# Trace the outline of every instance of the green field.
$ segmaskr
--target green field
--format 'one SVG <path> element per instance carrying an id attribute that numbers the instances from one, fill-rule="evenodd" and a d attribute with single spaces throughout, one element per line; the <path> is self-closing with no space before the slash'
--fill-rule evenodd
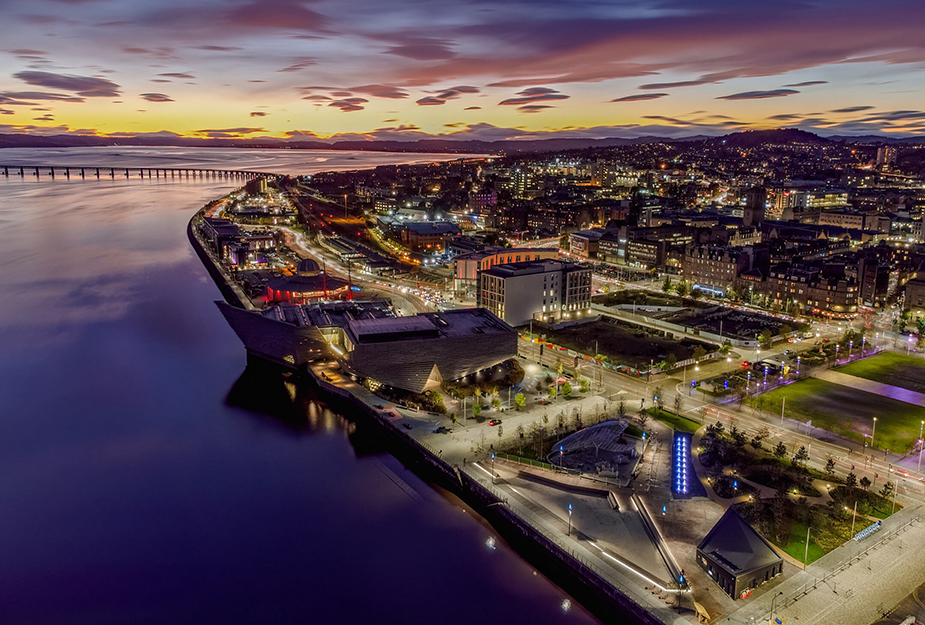
<path id="1" fill-rule="evenodd" d="M 890 385 L 896 386 L 925 394 L 925 359 L 892 352 L 883 352 L 874 356 L 858 360 L 845 366 L 836 369 L 838 372 L 863 378 Z"/>
<path id="2" fill-rule="evenodd" d="M 656 408 L 648 408 L 645 412 L 654 418 L 680 432 L 695 433 L 700 426 L 698 422 L 666 410 L 659 410 Z"/>
<path id="3" fill-rule="evenodd" d="M 781 548 L 795 559 L 802 563 L 806 554 L 806 537 L 807 525 L 799 523 L 793 523 L 791 526 L 791 533 L 788 543 Z M 809 547 L 807 563 L 811 563 L 825 555 L 825 551 L 815 541 L 812 535 L 809 541 Z"/>
<path id="4" fill-rule="evenodd" d="M 750 398 L 747 402 L 771 413 L 780 414 L 782 398 L 786 397 L 786 417 L 805 422 L 812 419 L 812 425 L 847 437 L 863 445 L 865 434 L 870 434 L 873 418 L 877 416 L 875 447 L 901 453 L 911 448 L 918 437 L 921 420 L 925 420 L 925 407 L 909 404 L 852 388 L 812 378 L 807 379 L 780 387 L 769 392 Z"/>

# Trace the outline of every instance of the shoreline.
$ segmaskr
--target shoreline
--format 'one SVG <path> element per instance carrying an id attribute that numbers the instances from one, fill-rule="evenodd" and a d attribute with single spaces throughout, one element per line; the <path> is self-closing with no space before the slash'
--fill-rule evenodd
<path id="1" fill-rule="evenodd" d="M 385 435 L 382 446 L 406 467 L 426 482 L 439 486 L 456 496 L 482 518 L 523 558 L 602 622 L 613 622 L 614 617 L 646 625 L 657 625 L 663 621 L 623 593 L 591 568 L 545 536 L 505 505 L 505 501 L 464 472 L 444 461 L 437 452 L 400 429 L 372 405 L 350 391 L 336 386 L 318 376 L 309 364 L 297 370 L 297 378 L 311 384 L 321 392 L 327 402 L 354 421 L 368 425 Z M 227 303 L 238 308 L 248 308 L 210 256 L 196 234 L 194 225 L 207 208 L 203 207 L 196 212 L 188 223 L 187 232 L 191 244 Z M 247 366 L 268 367 L 283 371 L 283 367 L 247 352 Z"/>

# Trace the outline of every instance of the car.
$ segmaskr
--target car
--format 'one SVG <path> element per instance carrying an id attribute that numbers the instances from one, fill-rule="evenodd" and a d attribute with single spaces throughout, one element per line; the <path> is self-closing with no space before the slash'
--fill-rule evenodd
<path id="1" fill-rule="evenodd" d="M 501 425 L 502 421 L 501 419 L 493 419 L 489 421 L 489 425 L 492 426 Z"/>
<path id="2" fill-rule="evenodd" d="M 380 404 L 376 404 L 373 406 L 377 409 L 382 410 L 384 409 L 384 405 Z"/>
<path id="3" fill-rule="evenodd" d="M 411 430 L 413 426 L 410 423 L 404 422 L 403 421 L 402 426 L 406 429 Z"/>
<path id="4" fill-rule="evenodd" d="M 829 343 L 830 341 L 830 339 L 826 338 L 822 338 L 821 341 L 823 343 Z"/>
<path id="5" fill-rule="evenodd" d="M 742 369 L 747 369 L 751 366 L 751 362 L 747 361 L 742 361 L 741 366 Z"/>
<path id="6" fill-rule="evenodd" d="M 790 357 L 792 357 L 796 355 L 795 351 L 793 350 L 788 349 L 783 352 L 785 356 Z"/>

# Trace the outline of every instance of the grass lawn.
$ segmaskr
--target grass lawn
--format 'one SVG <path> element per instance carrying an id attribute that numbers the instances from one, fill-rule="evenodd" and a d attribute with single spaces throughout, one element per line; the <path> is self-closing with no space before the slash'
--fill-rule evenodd
<path id="1" fill-rule="evenodd" d="M 925 420 L 925 407 L 909 404 L 852 388 L 812 378 L 807 379 L 780 387 L 769 392 L 750 398 L 747 403 L 779 415 L 783 397 L 786 398 L 786 416 L 804 422 L 811 420 L 813 425 L 843 435 L 863 445 L 865 433 L 870 435 L 874 417 L 877 417 L 875 446 L 901 453 L 907 451 L 917 439 L 921 420 Z"/>
<path id="2" fill-rule="evenodd" d="M 691 419 L 681 416 L 666 410 L 659 410 L 656 408 L 651 408 L 644 411 L 649 415 L 678 431 L 692 433 L 696 432 L 700 428 L 700 423 Z"/>
<path id="3" fill-rule="evenodd" d="M 641 438 L 643 435 L 643 430 L 636 426 L 637 425 L 629 424 L 625 431 L 625 435 L 637 438 Z"/>
<path id="4" fill-rule="evenodd" d="M 800 562 L 803 562 L 806 554 L 806 539 L 807 525 L 794 522 L 791 526 L 791 531 L 788 543 L 781 546 L 788 554 Z M 812 536 L 810 538 L 807 563 L 811 563 L 825 555 L 824 551 L 814 540 Z"/>
<path id="5" fill-rule="evenodd" d="M 925 359 L 905 355 L 891 352 L 882 352 L 874 356 L 858 360 L 845 366 L 836 369 L 838 372 L 863 378 L 890 385 L 896 386 L 925 394 Z"/>

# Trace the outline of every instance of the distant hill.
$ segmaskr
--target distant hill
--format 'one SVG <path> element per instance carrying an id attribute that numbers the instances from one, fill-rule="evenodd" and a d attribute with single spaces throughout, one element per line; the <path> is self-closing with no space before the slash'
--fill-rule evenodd
<path id="1" fill-rule="evenodd" d="M 476 154 L 521 154 L 610 147 L 650 143 L 675 143 L 701 141 L 714 145 L 749 148 L 761 145 L 852 143 L 868 143 L 925 144 L 925 136 L 901 139 L 871 135 L 859 137 L 844 136 L 824 137 L 794 128 L 781 129 L 744 131 L 717 137 L 699 135 L 673 138 L 646 136 L 631 138 L 558 138 L 487 141 L 433 138 L 414 141 L 291 141 L 266 137 L 254 139 L 226 139 L 192 138 L 172 136 L 106 137 L 67 135 L 37 136 L 22 134 L 0 134 L 0 147 L 52 147 L 125 146 L 158 146 L 245 148 L 271 148 L 443 153 Z"/>
<path id="2" fill-rule="evenodd" d="M 812 144 L 829 144 L 834 142 L 830 139 L 822 137 L 813 133 L 793 128 L 781 128 L 783 129 L 759 130 L 751 130 L 729 134 L 722 137 L 709 140 L 710 143 L 721 143 L 728 146 L 747 148 L 752 148 L 763 145 Z"/>

